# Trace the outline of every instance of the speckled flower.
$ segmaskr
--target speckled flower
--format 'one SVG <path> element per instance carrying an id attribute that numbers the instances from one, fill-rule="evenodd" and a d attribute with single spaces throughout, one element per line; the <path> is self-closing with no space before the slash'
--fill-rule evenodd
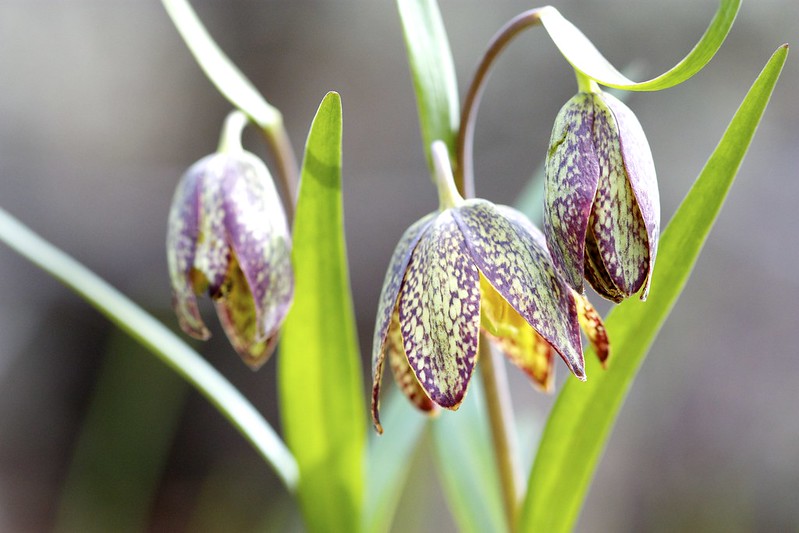
<path id="1" fill-rule="evenodd" d="M 285 215 L 270 174 L 262 161 L 243 149 L 209 155 L 196 163 L 183 176 L 174 195 L 168 223 L 167 252 L 170 277 L 173 290 L 173 304 L 182 329 L 195 338 L 206 340 L 211 336 L 200 316 L 196 296 L 206 292 L 213 300 L 223 328 L 234 348 L 251 368 L 257 369 L 269 358 L 276 344 L 278 332 L 293 299 L 293 275 L 290 260 L 290 238 Z"/>
<path id="2" fill-rule="evenodd" d="M 374 336 L 372 358 L 373 378 L 372 415 L 377 432 L 382 432 L 377 412 L 384 360 L 387 355 L 395 378 L 408 398 L 421 410 L 431 412 L 439 407 L 457 409 L 464 397 L 476 362 L 481 331 L 490 339 L 541 388 L 550 389 L 552 382 L 554 353 L 559 354 L 574 375 L 584 381 L 585 375 L 579 325 L 581 321 L 602 362 L 608 357 L 608 342 L 601 320 L 585 298 L 571 289 L 554 269 L 542 235 L 522 214 L 510 208 L 478 199 L 463 201 L 450 182 L 441 191 L 442 209 L 419 220 L 405 232 L 393 254 L 381 293 Z"/>
<path id="3" fill-rule="evenodd" d="M 603 92 L 592 84 L 593 90 L 579 93 L 562 108 L 556 119 L 546 160 L 545 234 L 554 262 L 571 286 L 583 292 L 583 276 L 601 296 L 617 302 L 641 291 L 641 299 L 646 299 L 655 261 L 659 232 L 660 206 L 654 164 L 647 140 L 639 122 L 631 110 L 612 95 Z"/>

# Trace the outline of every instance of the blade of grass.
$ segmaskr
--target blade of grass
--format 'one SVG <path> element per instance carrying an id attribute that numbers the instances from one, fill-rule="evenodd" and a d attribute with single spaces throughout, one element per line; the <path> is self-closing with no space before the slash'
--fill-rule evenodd
<path id="1" fill-rule="evenodd" d="M 362 387 L 362 371 L 347 266 L 343 218 L 341 172 L 341 141 L 342 129 L 341 102 L 338 94 L 331 92 L 325 96 L 314 119 L 309 133 L 301 175 L 301 183 L 293 234 L 293 261 L 296 281 L 294 303 L 284 325 L 278 363 L 281 412 L 287 441 L 298 462 L 301 476 L 298 494 L 306 526 L 310 531 L 343 532 L 355 531 L 360 527 L 364 485 L 365 403 Z"/>
<path id="2" fill-rule="evenodd" d="M 367 464 L 367 472 L 368 488 L 364 510 L 364 531 L 376 533 L 389 531 L 398 504 L 407 480 L 411 463 L 427 421 L 427 417 L 413 408 L 397 387 L 391 389 L 389 397 L 382 402 L 381 416 L 382 424 L 388 435 L 382 436 L 372 433 L 369 440 Z"/>
<path id="3" fill-rule="evenodd" d="M 741 0 L 721 0 L 718 8 L 706 31 L 692 50 L 679 62 L 666 72 L 650 80 L 638 83 L 630 80 L 609 63 L 580 30 L 562 16 L 555 8 L 547 7 L 540 11 L 541 22 L 562 54 L 574 68 L 603 85 L 616 88 L 635 91 L 654 91 L 672 87 L 688 79 L 701 70 L 712 58 L 718 50 L 729 32 L 740 7 Z"/>
<path id="4" fill-rule="evenodd" d="M 273 468 L 289 490 L 294 490 L 298 477 L 297 464 L 289 451 L 265 419 L 239 391 L 206 361 L 171 331 L 132 301 L 91 271 L 68 255 L 40 237 L 5 211 L 0 208 L 0 240 L 70 288 L 190 383 L 214 405 L 217 409 L 256 449 Z"/>
<path id="5" fill-rule="evenodd" d="M 684 287 L 709 232 L 720 210 L 761 118 L 785 62 L 788 48 L 784 46 L 776 51 L 753 84 L 716 148 L 663 234 L 649 298 L 646 302 L 631 298 L 612 310 L 605 322 L 615 355 L 608 369 L 603 372 L 592 355 L 586 355 L 588 382 L 569 380 L 560 393 L 547 423 L 532 471 L 520 521 L 520 531 L 570 532 L 577 519 L 597 464 L 630 386 L 649 348 Z"/>
<path id="6" fill-rule="evenodd" d="M 91 531 L 139 532 L 147 530 L 159 480 L 168 456 L 189 387 L 173 373 L 153 359 L 141 356 L 143 348 L 117 330 L 113 330 L 108 348 L 76 446 L 62 494 L 54 530 L 58 532 Z"/>
<path id="7" fill-rule="evenodd" d="M 470 385 L 469 393 L 457 412 L 444 411 L 431 424 L 438 468 L 447 501 L 460 531 L 478 533 L 490 531 L 495 532 L 508 531 L 500 488 L 500 481 L 494 456 L 482 384 L 476 378 Z"/>
<path id="8" fill-rule="evenodd" d="M 459 108 L 456 76 L 448 40 L 437 2 L 433 0 L 398 0 L 397 3 L 402 24 L 410 67 L 416 96 L 423 144 L 429 167 L 432 173 L 433 167 L 430 151 L 431 144 L 436 140 L 444 141 L 451 155 L 454 153 L 459 121 Z"/>

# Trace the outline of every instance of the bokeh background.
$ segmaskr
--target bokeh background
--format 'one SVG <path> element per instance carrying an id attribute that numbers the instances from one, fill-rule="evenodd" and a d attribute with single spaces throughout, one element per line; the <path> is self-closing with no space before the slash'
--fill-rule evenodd
<path id="1" fill-rule="evenodd" d="M 799 193 L 799 69 L 793 52 L 738 178 L 685 291 L 658 338 L 626 401 L 581 516 L 577 531 L 789 531 L 799 527 L 799 359 L 796 348 L 799 246 L 796 234 Z M 301 529 L 296 510 L 273 474 L 230 426 L 196 393 L 121 335 L 88 304 L 0 245 L 0 531 L 232 531 Z M 215 149 L 221 122 L 230 108 L 201 73 L 157 0 L 0 0 L 0 205 L 173 326 L 164 252 L 165 222 L 175 181 L 191 163 Z M 437 205 L 424 162 L 412 89 L 396 9 L 392 1 L 194 1 L 194 6 L 222 47 L 283 115 L 298 152 L 319 102 L 328 89 L 341 92 L 344 109 L 345 211 L 349 254 L 362 351 L 369 346 L 379 288 L 392 249 L 405 227 Z M 758 72 L 778 44 L 799 44 L 799 3 L 794 0 L 746 1 L 727 43 L 704 71 L 685 84 L 663 92 L 632 95 L 628 100 L 647 132 L 659 174 L 664 222 L 674 212 Z M 500 203 L 512 203 L 542 160 L 555 114 L 576 89 L 572 72 L 540 29 L 519 38 L 500 61 L 487 88 L 476 127 L 477 194 Z M 702 33 L 716 6 L 712 0 L 656 2 L 553 0 L 553 4 L 588 35 L 616 66 L 634 64 L 644 78 L 660 73 L 686 54 Z M 463 92 L 487 40 L 509 18 L 532 5 L 519 1 L 440 0 Z M 418 452 L 395 531 L 454 530 L 427 450 Z M 216 337 L 198 349 L 278 425 L 274 361 L 254 375 L 238 360 L 209 313 Z M 534 392 L 518 372 L 510 373 L 517 409 L 533 420 L 543 420 L 553 399 Z M 248 148 L 266 156 L 257 135 L 249 136 Z"/>

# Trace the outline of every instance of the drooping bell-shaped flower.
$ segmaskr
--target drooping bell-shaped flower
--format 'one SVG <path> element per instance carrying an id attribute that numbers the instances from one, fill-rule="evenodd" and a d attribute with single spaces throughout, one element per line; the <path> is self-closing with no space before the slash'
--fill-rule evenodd
<path id="1" fill-rule="evenodd" d="M 599 317 L 585 298 L 571 289 L 553 266 L 542 235 L 519 211 L 479 199 L 463 201 L 452 183 L 445 146 L 435 143 L 438 173 L 450 177 L 439 180 L 440 210 L 417 221 L 403 235 L 392 257 L 380 298 L 373 344 L 373 376 L 372 415 L 375 426 L 380 433 L 378 406 L 384 360 L 387 355 L 395 378 L 405 395 L 419 408 L 430 413 L 439 407 L 457 409 L 463 400 L 477 360 L 480 332 L 490 339 L 541 388 L 549 389 L 552 383 L 554 354 L 558 354 L 575 376 L 584 381 L 585 375 L 579 325 L 581 321 L 601 360 L 605 361 L 609 352 L 607 337 Z"/>
<path id="2" fill-rule="evenodd" d="M 183 331 L 196 338 L 206 340 L 211 336 L 199 313 L 196 296 L 205 293 L 212 298 L 224 330 L 234 348 L 251 368 L 257 369 L 268 359 L 275 347 L 279 330 L 291 304 L 293 296 L 293 274 L 290 258 L 291 243 L 285 214 L 272 179 L 263 161 L 234 143 L 227 143 L 224 150 L 204 158 L 192 165 L 179 182 L 173 199 L 169 217 L 167 237 L 167 256 L 173 293 L 173 305 Z"/>
<path id="3" fill-rule="evenodd" d="M 615 97 L 602 91 L 591 81 L 591 90 L 578 93 L 560 110 L 554 125 L 546 161 L 545 235 L 555 264 L 572 287 L 583 292 L 583 276 L 601 296 L 617 302 L 641 291 L 641 299 L 646 299 L 656 255 L 659 232 L 660 205 L 654 165 L 650 149 L 641 125 L 631 110 Z"/>

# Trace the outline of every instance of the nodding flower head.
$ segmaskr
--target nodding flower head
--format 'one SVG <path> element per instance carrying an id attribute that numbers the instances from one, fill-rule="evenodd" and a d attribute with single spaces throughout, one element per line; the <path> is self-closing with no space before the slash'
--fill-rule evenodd
<path id="1" fill-rule="evenodd" d="M 263 162 L 251 153 L 240 150 L 233 152 L 221 152 L 205 157 L 189 168 L 182 178 L 175 192 L 169 217 L 167 240 L 167 255 L 173 294 L 173 304 L 182 329 L 188 334 L 203 341 L 211 336 L 200 316 L 196 295 L 207 293 L 213 300 L 223 328 L 234 348 L 249 366 L 256 370 L 266 361 L 274 350 L 279 330 L 293 299 L 293 274 L 290 259 L 291 244 L 285 214 L 270 174 Z"/>
<path id="2" fill-rule="evenodd" d="M 417 221 L 403 235 L 392 257 L 380 298 L 373 344 L 373 380 L 372 413 L 375 426 L 380 433 L 378 405 L 384 359 L 388 355 L 393 374 L 406 396 L 422 411 L 434 412 L 438 406 L 456 410 L 464 398 L 477 359 L 480 334 L 491 340 L 542 389 L 549 389 L 552 383 L 554 354 L 558 354 L 575 376 L 584 381 L 585 375 L 579 323 L 583 325 L 601 360 L 605 360 L 610 352 L 602 321 L 585 298 L 571 289 L 553 266 L 542 235 L 519 211 L 479 199 L 464 201 L 452 187 L 443 187 L 441 210 Z"/>
<path id="3" fill-rule="evenodd" d="M 631 110 L 616 98 L 596 88 L 596 92 L 579 92 L 560 111 L 556 119 L 546 160 L 545 234 L 554 262 L 572 287 L 583 292 L 583 276 L 600 295 L 617 303 L 640 291 L 642 300 L 647 296 L 656 254 L 659 232 L 660 207 L 654 164 L 647 140 L 639 122 Z"/>

